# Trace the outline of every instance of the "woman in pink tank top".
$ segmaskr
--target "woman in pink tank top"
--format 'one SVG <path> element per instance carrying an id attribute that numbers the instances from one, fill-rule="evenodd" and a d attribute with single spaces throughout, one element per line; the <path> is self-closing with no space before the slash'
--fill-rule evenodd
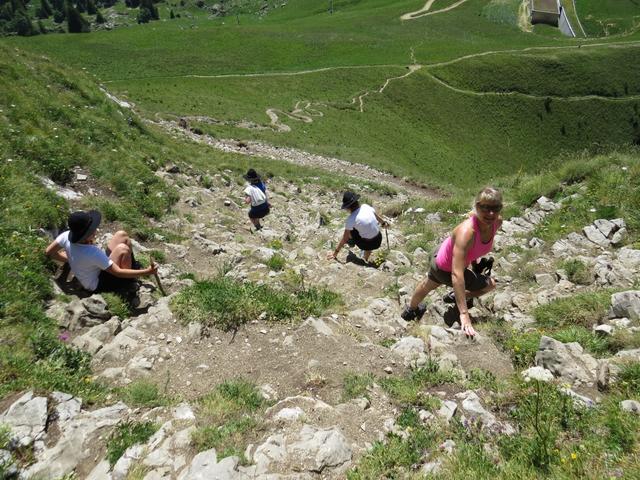
<path id="1" fill-rule="evenodd" d="M 425 304 L 420 303 L 428 293 L 443 284 L 453 287 L 453 292 L 445 296 L 444 301 L 450 303 L 455 302 L 460 325 L 466 335 L 473 337 L 476 333 L 471 323 L 468 310 L 472 306 L 473 298 L 486 294 L 495 288 L 495 280 L 488 275 L 479 274 L 468 268 L 471 264 L 491 251 L 495 234 L 502 224 L 500 213 L 502 206 L 502 193 L 495 188 L 487 187 L 480 191 L 475 199 L 473 212 L 470 217 L 457 226 L 449 237 L 442 243 L 433 257 L 427 278 L 419 283 L 412 297 L 410 305 L 406 307 L 401 316 L 406 320 L 420 319 L 426 310 Z"/>

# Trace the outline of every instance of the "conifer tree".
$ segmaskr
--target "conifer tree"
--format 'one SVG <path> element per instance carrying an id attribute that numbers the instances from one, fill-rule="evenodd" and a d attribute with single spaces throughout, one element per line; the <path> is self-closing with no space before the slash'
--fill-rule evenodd
<path id="1" fill-rule="evenodd" d="M 52 7 L 51 6 L 48 1 L 49 0 L 41 0 L 39 10 L 38 8 L 37 15 L 39 19 L 44 19 L 48 18 L 52 15 L 53 11 Z"/>
<path id="2" fill-rule="evenodd" d="M 65 1 L 63 0 L 51 0 L 51 4 L 53 8 L 53 10 L 58 10 L 56 11 L 64 12 L 65 10 Z"/>
<path id="3" fill-rule="evenodd" d="M 96 14 L 96 18 L 95 20 L 97 24 L 102 24 L 106 23 L 106 21 L 101 12 L 98 10 Z"/>
<path id="4" fill-rule="evenodd" d="M 78 12 L 83 13 L 87 12 L 87 0 L 76 0 L 76 4 L 75 6 L 78 11 Z"/>
<path id="5" fill-rule="evenodd" d="M 68 1 L 66 5 L 66 14 L 68 30 L 69 33 L 86 33 L 90 31 L 89 24 L 87 21 L 77 9 Z"/>
<path id="6" fill-rule="evenodd" d="M 87 13 L 91 15 L 95 15 L 97 12 L 97 8 L 95 3 L 94 0 L 87 0 Z"/>

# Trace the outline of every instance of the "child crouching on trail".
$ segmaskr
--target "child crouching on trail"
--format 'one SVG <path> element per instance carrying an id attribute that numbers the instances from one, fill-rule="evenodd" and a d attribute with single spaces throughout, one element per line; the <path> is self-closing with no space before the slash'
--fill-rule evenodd
<path id="1" fill-rule="evenodd" d="M 387 223 L 379 216 L 371 206 L 359 203 L 359 196 L 352 192 L 348 191 L 344 193 L 341 209 L 349 210 L 350 214 L 346 221 L 343 235 L 335 250 L 327 254 L 327 259 L 336 259 L 339 252 L 344 245 L 356 246 L 364 251 L 363 260 L 368 263 L 371 252 L 379 248 L 382 242 L 382 234 L 379 226 L 386 227 Z"/>
<path id="2" fill-rule="evenodd" d="M 250 204 L 250 209 L 248 215 L 256 230 L 260 230 L 262 227 L 260 220 L 270 213 L 270 205 L 267 197 L 265 184 L 262 182 L 260 177 L 254 169 L 249 169 L 247 173 L 244 177 L 249 183 L 244 191 L 245 197 L 245 203 Z"/>
<path id="3" fill-rule="evenodd" d="M 133 256 L 129 235 L 124 231 L 119 231 L 114 234 L 105 252 L 93 243 L 101 218 L 100 212 L 93 210 L 88 212 L 80 211 L 75 212 L 70 215 L 68 221 L 69 230 L 59 235 L 45 250 L 46 255 L 53 259 L 64 263 L 68 262 L 71 270 L 84 289 L 90 292 L 97 292 L 120 291 L 132 286 L 134 279 L 140 277 L 157 273 L 157 267 L 153 266 L 143 269 L 133 269 L 132 266 L 137 266 Z"/>
<path id="4" fill-rule="evenodd" d="M 425 305 L 421 302 L 427 294 L 443 284 L 453 287 L 453 291 L 442 297 L 446 303 L 455 303 L 454 311 L 459 317 L 459 322 L 463 331 L 468 337 L 476 336 L 468 311 L 473 305 L 473 298 L 481 296 L 494 289 L 496 285 L 495 280 L 490 275 L 492 260 L 481 262 L 484 266 L 476 266 L 475 261 L 491 252 L 496 232 L 502 224 L 502 218 L 500 214 L 502 207 L 502 195 L 499 190 L 488 187 L 480 191 L 476 197 L 471 215 L 454 229 L 452 233 L 439 247 L 434 253 L 427 278 L 418 284 L 410 302 L 401 315 L 404 320 L 419 320 L 426 311 Z M 473 270 L 468 268 L 473 263 Z M 482 273 L 486 269 L 490 273 Z M 452 323 L 458 321 L 457 317 Z"/>

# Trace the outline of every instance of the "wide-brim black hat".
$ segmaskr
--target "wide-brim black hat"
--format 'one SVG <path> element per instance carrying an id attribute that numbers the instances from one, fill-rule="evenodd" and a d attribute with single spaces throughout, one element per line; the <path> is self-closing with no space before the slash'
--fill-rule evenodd
<path id="1" fill-rule="evenodd" d="M 360 199 L 359 195 L 355 194 L 356 193 L 350 191 L 346 191 L 345 193 L 344 191 L 341 209 L 346 209 L 350 207 L 356 203 Z"/>
<path id="2" fill-rule="evenodd" d="M 69 239 L 71 243 L 78 243 L 84 241 L 96 231 L 101 221 L 101 213 L 95 209 L 87 212 L 79 211 L 73 213 L 69 216 L 68 223 L 70 232 Z"/>
<path id="3" fill-rule="evenodd" d="M 259 181 L 260 177 L 257 172 L 253 169 L 249 169 L 245 175 L 244 174 L 243 178 L 249 181 Z"/>

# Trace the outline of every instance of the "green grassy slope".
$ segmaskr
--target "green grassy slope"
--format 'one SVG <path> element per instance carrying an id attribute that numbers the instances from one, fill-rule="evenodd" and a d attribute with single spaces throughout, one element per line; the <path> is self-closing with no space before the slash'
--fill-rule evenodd
<path id="1" fill-rule="evenodd" d="M 536 171 L 553 163 L 558 153 L 637 141 L 637 101 L 632 98 L 613 103 L 590 98 L 568 103 L 558 97 L 587 95 L 626 96 L 638 93 L 636 47 L 618 48 L 591 47 L 578 49 L 576 40 L 522 32 L 511 22 L 501 22 L 497 2 L 470 0 L 452 11 L 403 22 L 399 15 L 419 9 L 424 3 L 405 0 L 387 1 L 379 0 L 334 2 L 335 13 L 330 16 L 324 3 L 294 0 L 263 17 L 243 15 L 239 24 L 227 18 L 211 19 L 201 16 L 82 36 L 57 35 L 39 38 L 7 40 L 96 74 L 112 91 L 135 102 L 146 116 L 204 115 L 223 122 L 220 126 L 203 125 L 203 129 L 220 136 L 259 139 L 362 162 L 429 183 L 468 187 L 490 175 L 503 175 L 515 170 Z M 234 123 L 248 121 L 263 126 L 268 124 L 267 108 L 290 113 L 298 102 L 310 102 L 312 123 L 305 123 L 279 116 L 292 132 L 250 131 L 233 127 Z M 406 78 L 392 82 L 381 95 L 376 92 L 388 78 L 405 74 L 405 66 L 415 61 L 429 67 Z M 479 96 L 474 92 L 522 92 L 542 97 L 553 96 L 552 106 L 546 98 Z M 442 67 L 427 66 L 495 50 L 509 53 L 474 57 Z M 247 73 L 300 72 L 308 69 L 321 71 L 304 75 L 240 76 Z M 520 49 L 550 45 L 558 50 L 538 50 L 517 54 Z M 453 88 L 439 84 L 427 74 L 432 71 Z M 515 4 L 505 3 L 504 11 L 512 15 Z M 363 113 L 356 98 L 365 92 Z M 453 4 L 447 1 L 434 4 L 434 9 Z M 639 33 L 625 39 L 627 43 L 638 37 Z"/>
<path id="2" fill-rule="evenodd" d="M 623 34 L 636 31 L 640 25 L 640 3 L 636 0 L 575 0 L 577 13 L 588 36 L 605 36 Z"/>
<path id="3" fill-rule="evenodd" d="M 596 95 L 613 98 L 640 94 L 640 65 L 637 60 L 640 56 L 640 42 L 606 47 L 588 47 L 564 50 L 537 50 L 515 54 L 499 54 L 473 58 L 430 70 L 439 78 L 455 87 L 481 92 L 518 92 L 543 96 L 547 95 L 564 97 L 573 96 Z"/>

